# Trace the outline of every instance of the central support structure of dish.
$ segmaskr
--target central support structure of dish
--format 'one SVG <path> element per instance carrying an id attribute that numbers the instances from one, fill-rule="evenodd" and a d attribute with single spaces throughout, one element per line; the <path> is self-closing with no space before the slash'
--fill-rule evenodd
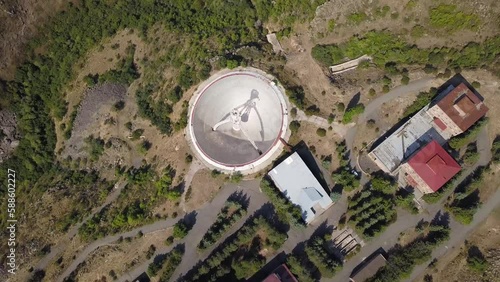
<path id="1" fill-rule="evenodd" d="M 228 173 L 238 171 L 244 174 L 253 173 L 269 165 L 281 152 L 283 145 L 280 139 L 287 140 L 290 134 L 288 130 L 288 104 L 284 90 L 273 77 L 259 70 L 251 68 L 246 68 L 231 71 L 225 70 L 216 74 L 203 83 L 190 101 L 189 116 L 189 124 L 186 135 L 194 152 L 209 168 Z"/>

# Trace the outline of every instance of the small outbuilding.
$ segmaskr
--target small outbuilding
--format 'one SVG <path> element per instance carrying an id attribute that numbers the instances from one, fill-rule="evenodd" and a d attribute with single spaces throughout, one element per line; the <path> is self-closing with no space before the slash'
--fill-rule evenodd
<path id="1" fill-rule="evenodd" d="M 329 196 L 297 152 L 295 152 L 274 168 L 268 174 L 278 189 L 294 204 L 300 206 L 302 213 L 302 217 L 308 225 L 316 216 L 322 213 L 334 203 Z"/>
<path id="2" fill-rule="evenodd" d="M 278 266 L 274 271 L 265 278 L 262 282 L 298 282 L 298 281 L 285 264 L 281 264 L 283 265 Z"/>
<path id="3" fill-rule="evenodd" d="M 356 271 L 351 275 L 350 280 L 352 282 L 361 282 L 365 281 L 375 275 L 378 271 L 378 270 L 386 265 L 386 261 L 385 257 L 381 254 L 379 254 L 374 256 L 370 259 L 362 264 L 357 271 Z"/>

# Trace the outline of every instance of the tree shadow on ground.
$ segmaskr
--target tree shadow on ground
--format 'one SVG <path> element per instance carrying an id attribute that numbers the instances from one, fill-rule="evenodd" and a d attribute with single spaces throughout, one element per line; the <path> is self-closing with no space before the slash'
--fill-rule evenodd
<path id="1" fill-rule="evenodd" d="M 361 92 L 359 92 L 355 94 L 351 99 L 345 109 L 346 111 L 351 108 L 356 106 L 359 103 L 361 94 L 359 93 Z"/>
<path id="2" fill-rule="evenodd" d="M 435 216 L 432 220 L 430 224 L 433 225 L 439 225 L 445 227 L 449 227 L 450 220 L 450 216 L 448 212 L 442 212 L 441 210 L 437 212 Z"/>
<path id="3" fill-rule="evenodd" d="M 250 200 L 250 197 L 245 193 L 241 190 L 233 192 L 227 199 L 229 201 L 233 201 L 237 202 L 242 205 L 243 208 L 246 209 L 248 208 Z"/>
<path id="4" fill-rule="evenodd" d="M 182 221 L 186 226 L 188 230 L 191 230 L 194 226 L 196 223 L 196 218 L 198 213 L 195 211 L 191 211 L 193 212 L 188 213 L 181 219 Z"/>

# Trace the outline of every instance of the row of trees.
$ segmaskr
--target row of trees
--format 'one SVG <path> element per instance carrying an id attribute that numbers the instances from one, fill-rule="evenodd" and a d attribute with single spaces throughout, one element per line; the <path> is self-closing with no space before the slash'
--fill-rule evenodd
<path id="1" fill-rule="evenodd" d="M 200 263 L 183 278 L 184 281 L 232 281 L 244 279 L 252 275 L 257 271 L 265 264 L 266 260 L 261 251 L 267 248 L 267 252 L 271 252 L 280 248 L 287 238 L 287 234 L 279 230 L 267 219 L 262 216 L 259 216 L 248 220 L 243 227 L 211 253 L 207 259 Z"/>
<path id="2" fill-rule="evenodd" d="M 261 190 L 267 195 L 275 209 L 278 216 L 283 222 L 291 223 L 293 226 L 300 227 L 305 227 L 305 222 L 302 217 L 302 211 L 300 206 L 294 204 L 281 193 L 271 180 L 264 178 L 260 184 Z"/>
<path id="3" fill-rule="evenodd" d="M 246 209 L 243 205 L 238 202 L 234 200 L 227 200 L 224 206 L 219 213 L 217 217 L 215 222 L 211 225 L 199 243 L 197 247 L 200 250 L 204 250 L 217 242 L 240 218 L 246 214 Z"/>
<path id="4" fill-rule="evenodd" d="M 488 118 L 487 117 L 483 117 L 466 131 L 459 135 L 455 136 L 450 139 L 448 143 L 451 148 L 455 150 L 458 150 L 463 147 L 475 140 L 480 132 L 483 128 L 488 122 Z"/>
<path id="5" fill-rule="evenodd" d="M 351 198 L 348 199 L 348 208 L 347 212 L 349 223 L 353 225 L 356 231 L 368 238 L 374 237 L 383 232 L 388 225 L 396 221 L 397 215 L 394 199 L 395 185 L 388 180 L 382 178 L 374 177 L 371 181 L 370 187 L 368 187 L 357 193 Z"/>
<path id="6" fill-rule="evenodd" d="M 149 265 L 147 269 L 147 273 L 149 277 L 154 277 L 159 274 L 159 281 L 169 281 L 175 270 L 177 266 L 181 263 L 184 252 L 184 248 L 178 246 L 168 253 L 166 254 L 160 255 L 151 263 Z"/>
<path id="7" fill-rule="evenodd" d="M 446 206 L 447 210 L 454 216 L 455 220 L 463 224 L 471 224 L 474 215 L 481 205 L 479 194 L 479 188 L 483 185 L 484 175 L 489 169 L 489 167 L 478 167 L 474 172 L 461 183 L 459 184 L 450 198 L 450 202 Z"/>
<path id="8" fill-rule="evenodd" d="M 404 246 L 397 246 L 391 250 L 389 250 L 390 255 L 387 264 L 372 277 L 368 281 L 374 282 L 397 281 L 401 281 L 407 279 L 410 275 L 414 267 L 427 261 L 431 258 L 432 250 L 442 243 L 449 239 L 450 229 L 446 222 L 441 221 L 441 222 L 436 221 L 431 223 L 425 232 L 425 236 L 419 237 L 412 242 Z"/>
<path id="9" fill-rule="evenodd" d="M 337 156 L 339 160 L 340 165 L 338 169 L 332 172 L 332 178 L 335 182 L 335 188 L 341 188 L 348 192 L 353 190 L 359 187 L 360 182 L 358 177 L 352 173 L 352 169 L 349 163 L 350 162 L 349 155 L 345 142 L 345 139 L 341 142 L 336 144 L 336 150 Z"/>

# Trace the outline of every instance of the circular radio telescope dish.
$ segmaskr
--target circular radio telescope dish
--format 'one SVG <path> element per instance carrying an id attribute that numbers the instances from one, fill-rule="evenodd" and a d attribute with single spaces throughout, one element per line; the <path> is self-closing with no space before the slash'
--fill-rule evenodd
<path id="1" fill-rule="evenodd" d="M 189 124 L 187 136 L 197 156 L 210 167 L 228 173 L 239 171 L 243 173 L 252 173 L 270 164 L 273 159 L 278 156 L 283 147 L 280 138 L 286 139 L 290 136 L 287 132 L 288 124 L 287 103 L 283 88 L 275 83 L 272 77 L 258 70 L 246 68 L 241 70 L 219 73 L 213 76 L 202 85 L 191 100 L 189 114 Z"/>

